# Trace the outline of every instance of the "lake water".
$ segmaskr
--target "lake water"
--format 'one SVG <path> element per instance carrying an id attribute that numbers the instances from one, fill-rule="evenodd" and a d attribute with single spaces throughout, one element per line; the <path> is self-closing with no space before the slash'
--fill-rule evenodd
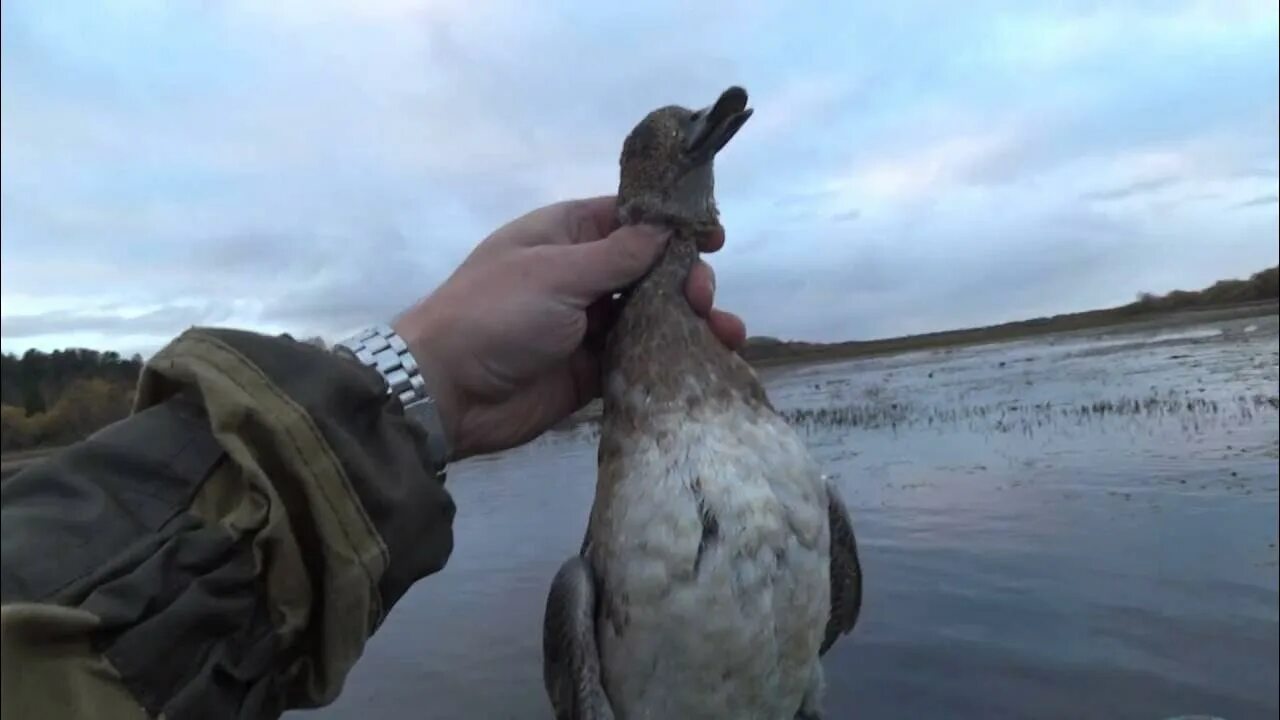
<path id="1" fill-rule="evenodd" d="M 1273 315 L 1178 329 L 1096 333 L 769 371 L 766 378 L 772 400 L 792 418 L 846 498 L 855 523 L 866 581 L 861 623 L 826 656 L 828 718 L 1160 718 L 1201 713 L 1234 720 L 1277 717 L 1280 637 L 1277 588 L 1278 326 Z M 540 629 L 546 589 L 560 562 L 579 547 L 593 493 L 595 429 L 587 424 L 507 453 L 455 467 L 448 482 L 458 505 L 455 551 L 445 571 L 422 582 L 402 599 L 367 649 L 335 705 L 297 718 L 551 718 L 541 682 Z"/>

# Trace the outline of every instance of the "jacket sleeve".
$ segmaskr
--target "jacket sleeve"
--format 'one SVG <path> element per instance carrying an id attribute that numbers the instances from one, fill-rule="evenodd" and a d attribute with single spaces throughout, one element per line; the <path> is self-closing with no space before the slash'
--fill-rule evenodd
<path id="1" fill-rule="evenodd" d="M 429 466 L 417 427 L 407 421 L 376 372 L 342 357 L 291 339 L 230 330 L 190 329 L 155 356 L 143 370 L 132 415 L 2 483 L 3 716 L 7 717 L 274 717 L 289 709 L 331 703 L 370 635 L 411 583 L 442 568 L 451 552 L 454 503 Z"/>

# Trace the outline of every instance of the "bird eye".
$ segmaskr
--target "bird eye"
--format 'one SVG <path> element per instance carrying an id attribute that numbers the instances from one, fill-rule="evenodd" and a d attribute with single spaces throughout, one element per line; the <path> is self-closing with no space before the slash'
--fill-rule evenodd
<path id="1" fill-rule="evenodd" d="M 694 111 L 690 117 L 690 121 L 696 121 L 702 116 L 702 111 Z"/>

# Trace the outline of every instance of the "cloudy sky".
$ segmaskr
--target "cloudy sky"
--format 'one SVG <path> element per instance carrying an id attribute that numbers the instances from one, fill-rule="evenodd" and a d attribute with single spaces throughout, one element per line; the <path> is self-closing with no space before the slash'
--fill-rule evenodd
<path id="1" fill-rule="evenodd" d="M 595 3 L 189 0 L 75 4 L 5 1 L 2 28 L 2 349 L 79 346 L 150 352 L 190 324 L 216 324 L 329 336 L 390 315 L 440 283 L 476 241 L 509 218 L 556 199 L 613 192 L 621 139 L 646 111 L 671 102 L 700 107 L 735 82 L 749 89 L 756 114 L 717 163 L 717 188 L 730 243 L 716 258 L 720 304 L 744 316 L 752 333 L 818 340 L 894 335 L 1092 308 L 1130 301 L 1138 291 L 1201 287 L 1221 277 L 1244 276 L 1277 262 L 1277 14 L 1275 2 L 954 2 L 806 4 L 652 3 L 642 10 Z"/>

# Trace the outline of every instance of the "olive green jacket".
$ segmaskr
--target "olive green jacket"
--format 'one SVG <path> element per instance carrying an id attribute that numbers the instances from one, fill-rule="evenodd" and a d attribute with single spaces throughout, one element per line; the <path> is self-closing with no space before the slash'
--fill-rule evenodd
<path id="1" fill-rule="evenodd" d="M 132 416 L 6 480 L 2 484 L 3 567 L 2 576 L 3 718 L 261 718 L 332 702 L 368 639 L 412 582 L 443 568 L 452 548 L 453 501 L 428 465 L 418 428 L 407 421 L 377 373 L 345 358 L 295 340 L 230 330 L 191 329 L 155 356 L 143 371 Z"/>

